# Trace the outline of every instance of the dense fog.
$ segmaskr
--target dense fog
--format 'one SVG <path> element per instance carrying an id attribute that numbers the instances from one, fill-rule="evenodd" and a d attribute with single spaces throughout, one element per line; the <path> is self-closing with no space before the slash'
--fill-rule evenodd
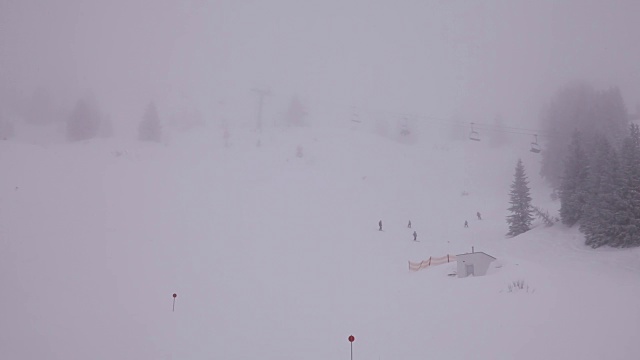
<path id="1" fill-rule="evenodd" d="M 356 359 L 640 359 L 640 127 L 640 0 L 557 0 L 0 0 L 0 359 L 74 359 L 346 359 L 355 352 Z"/>
<path id="2" fill-rule="evenodd" d="M 79 98 L 91 97 L 119 128 L 132 121 L 138 122 L 149 103 L 154 101 L 165 116 L 198 118 L 203 121 L 253 122 L 258 100 L 256 89 L 270 92 L 264 100 L 265 120 L 276 122 L 295 95 L 305 104 L 314 122 L 331 121 L 327 116 L 356 107 L 367 111 L 416 114 L 420 116 L 482 122 L 500 116 L 506 125 L 538 124 L 540 110 L 558 88 L 573 80 L 585 81 L 597 88 L 619 87 L 628 107 L 633 110 L 640 99 L 640 52 L 635 35 L 640 33 L 640 3 L 633 1 L 546 1 L 524 2 L 486 1 L 307 1 L 285 0 L 263 1 L 172 1 L 166 0 L 86 1 L 75 0 L 45 1 L 0 0 L 0 100 L 4 116 L 17 120 L 29 116 L 29 102 L 39 96 L 46 99 L 48 116 L 67 119 Z"/>

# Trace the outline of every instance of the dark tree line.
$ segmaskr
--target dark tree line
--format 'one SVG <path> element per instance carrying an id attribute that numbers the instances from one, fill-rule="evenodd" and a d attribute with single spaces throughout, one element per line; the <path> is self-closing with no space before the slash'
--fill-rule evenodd
<path id="1" fill-rule="evenodd" d="M 107 137 L 112 136 L 113 130 L 111 122 L 109 118 L 101 114 L 96 101 L 91 98 L 83 98 L 77 102 L 70 116 L 66 123 L 66 133 L 68 141 L 79 141 L 86 140 L 98 137 Z M 147 107 L 143 117 L 138 126 L 138 139 L 142 141 L 160 142 L 162 135 L 162 129 L 157 110 L 155 105 L 152 101 Z"/>
<path id="2" fill-rule="evenodd" d="M 549 134 L 542 157 L 542 164 L 540 173 L 555 190 L 561 186 L 561 179 L 564 173 L 564 160 L 573 149 L 567 148 L 567 144 L 571 141 L 573 132 L 578 128 L 584 139 L 590 139 L 597 134 L 604 136 L 613 146 L 619 146 L 625 134 L 629 121 L 629 117 L 621 94 L 618 88 L 613 88 L 601 91 L 597 91 L 590 86 L 582 83 L 574 83 L 559 90 L 552 99 L 542 115 L 542 126 L 545 132 Z"/>
<path id="3" fill-rule="evenodd" d="M 616 146 L 602 134 L 595 135 L 588 141 L 578 132 L 574 133 L 564 165 L 564 174 L 561 179 L 559 198 L 561 202 L 560 216 L 563 223 L 570 226 L 578 224 L 580 230 L 585 236 L 586 244 L 595 248 L 605 245 L 616 247 L 627 247 L 640 246 L 640 130 L 638 125 L 631 124 L 627 135 Z"/>
<path id="4" fill-rule="evenodd" d="M 558 193 L 561 202 L 560 211 L 561 222 L 569 226 L 577 225 L 585 236 L 586 244 L 595 248 L 606 245 L 617 247 L 640 246 L 640 132 L 637 125 L 630 124 L 630 119 L 619 89 L 615 88 L 599 91 L 583 83 L 574 83 L 558 91 L 543 114 L 542 125 L 549 134 L 542 160 L 541 174 Z"/>

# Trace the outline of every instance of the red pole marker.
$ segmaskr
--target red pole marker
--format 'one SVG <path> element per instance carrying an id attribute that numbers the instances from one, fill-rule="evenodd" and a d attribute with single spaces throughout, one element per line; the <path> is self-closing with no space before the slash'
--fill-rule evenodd
<path id="1" fill-rule="evenodd" d="M 175 292 L 173 295 L 173 307 L 172 311 L 175 311 L 175 300 L 176 302 L 177 295 Z"/>
<path id="2" fill-rule="evenodd" d="M 349 341 L 351 346 L 351 360 L 353 360 L 353 342 L 355 341 L 355 337 L 352 335 L 351 334 L 348 338 Z"/>

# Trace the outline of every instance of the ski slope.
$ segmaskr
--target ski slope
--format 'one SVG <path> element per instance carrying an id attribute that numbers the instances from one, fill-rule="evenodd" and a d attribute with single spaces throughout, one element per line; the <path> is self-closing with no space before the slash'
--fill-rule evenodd
<path id="1" fill-rule="evenodd" d="M 540 223 L 526 235 L 505 239 L 509 188 L 517 159 L 521 156 L 530 179 L 534 204 L 555 212 L 559 204 L 549 199 L 550 191 L 538 177 L 539 155 L 528 152 L 526 140 L 501 149 L 491 149 L 486 142 L 448 141 L 445 132 L 422 130 L 410 145 L 364 130 L 338 127 L 266 130 L 261 135 L 244 128 L 230 129 L 230 147 L 225 147 L 221 130 L 211 127 L 173 135 L 167 144 L 144 144 L 126 139 L 104 139 L 77 143 L 37 145 L 12 141 L 0 142 L 0 344 L 0 359 L 349 359 L 348 335 L 354 335 L 353 359 L 631 359 L 640 357 L 640 281 L 640 251 L 586 248 L 578 231 L 558 225 L 547 229 Z M 486 277 L 452 278 L 455 262 L 410 273 L 407 262 L 469 252 L 472 246 L 497 258 Z M 528 288 L 510 293 L 508 284 L 522 279 Z M 173 313 L 171 294 L 178 295 Z M 296 156 L 296 147 L 302 146 L 303 157 Z M 382 219 L 384 231 L 378 231 L 378 221 Z M 419 242 L 411 241 L 415 229 Z"/>

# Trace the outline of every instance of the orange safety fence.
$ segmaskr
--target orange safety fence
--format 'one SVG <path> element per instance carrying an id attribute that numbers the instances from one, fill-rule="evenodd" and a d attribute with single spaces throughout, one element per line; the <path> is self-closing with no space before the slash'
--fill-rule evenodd
<path id="1" fill-rule="evenodd" d="M 442 257 L 431 257 L 418 263 L 409 261 L 409 271 L 418 271 L 429 267 L 443 264 L 451 262 L 456 260 L 455 255 L 450 255 L 448 254 Z"/>

